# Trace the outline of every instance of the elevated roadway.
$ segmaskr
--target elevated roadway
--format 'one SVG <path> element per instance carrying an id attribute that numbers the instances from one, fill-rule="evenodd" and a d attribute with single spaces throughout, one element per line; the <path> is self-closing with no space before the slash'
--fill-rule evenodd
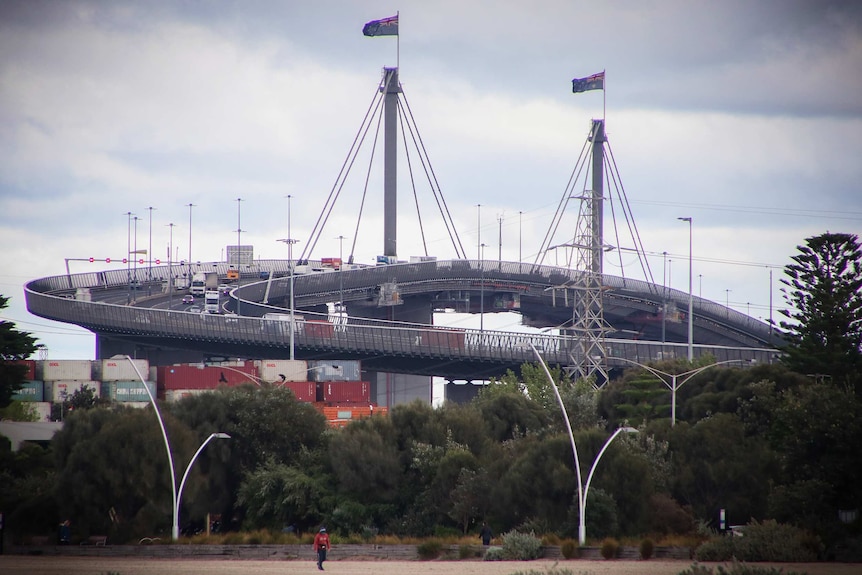
<path id="1" fill-rule="evenodd" d="M 563 268 L 514 262 L 455 260 L 412 263 L 295 275 L 292 283 L 295 303 L 294 352 L 297 359 L 360 359 L 366 369 L 458 379 L 486 379 L 534 360 L 529 344 L 535 345 L 551 364 L 570 365 L 577 359 L 579 344 L 562 329 L 559 335 L 456 329 L 400 321 L 409 309 L 435 310 L 452 309 L 469 313 L 511 311 L 522 313 L 524 323 L 535 327 L 553 327 L 571 323 L 572 288 L 579 272 Z M 214 270 L 223 279 L 231 267 L 220 263 L 138 269 L 131 290 L 129 269 L 117 269 L 34 279 L 25 286 L 26 306 L 35 315 L 84 327 L 100 336 L 100 358 L 122 351 L 149 358 L 151 362 L 194 361 L 209 356 L 279 359 L 290 357 L 290 322 L 265 314 L 288 314 L 291 286 L 289 261 L 264 259 L 242 270 L 241 285 L 231 290 L 229 309 L 239 307 L 240 315 L 182 312 L 181 293 L 165 294 L 162 290 L 168 276 Z M 604 275 L 604 317 L 612 328 L 606 343 L 609 367 L 622 366 L 621 358 L 643 363 L 662 358 L 686 356 L 687 318 L 678 314 L 662 319 L 663 303 L 686 311 L 689 294 L 633 279 Z M 694 297 L 694 356 L 709 354 L 720 360 L 768 363 L 775 359 L 776 334 L 764 323 L 716 303 Z M 344 302 L 348 316 L 332 316 L 333 302 Z M 361 319 L 376 310 L 385 320 Z"/>

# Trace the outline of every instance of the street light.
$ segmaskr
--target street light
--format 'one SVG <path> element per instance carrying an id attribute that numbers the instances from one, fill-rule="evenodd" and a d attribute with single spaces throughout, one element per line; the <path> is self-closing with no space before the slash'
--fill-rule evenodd
<path id="1" fill-rule="evenodd" d="M 248 378 L 260 387 L 264 385 L 276 385 L 283 384 L 286 382 L 271 382 L 264 380 L 264 379 L 235 368 L 228 366 L 219 365 L 218 368 L 222 370 L 227 370 L 238 374 Z M 329 365 L 318 365 L 305 370 L 306 375 L 307 374 L 317 370 L 324 369 Z M 198 368 L 203 370 L 205 366 L 199 363 Z"/>
<path id="2" fill-rule="evenodd" d="M 605 442 L 591 465 L 586 484 L 582 486 L 582 479 L 577 449 L 575 442 L 571 425 L 567 412 L 556 385 L 545 362 L 534 345 L 530 343 L 531 348 L 542 367 L 545 374 L 554 391 L 555 396 L 563 414 L 565 424 L 573 451 L 578 488 L 579 522 L 579 543 L 582 547 L 586 542 L 586 526 L 585 519 L 586 499 L 590 483 L 597 465 L 600 459 L 612 441 L 622 432 L 631 433 L 637 433 L 637 430 L 631 427 L 622 427 L 617 429 Z"/>
<path id="3" fill-rule="evenodd" d="M 693 279 L 692 258 L 692 217 L 678 217 L 677 220 L 688 222 L 689 224 L 689 295 L 688 318 L 688 361 L 693 362 L 693 300 L 692 283 Z"/>
<path id="4" fill-rule="evenodd" d="M 241 246 L 240 248 L 241 240 L 241 208 L 240 208 L 242 200 L 241 198 L 237 198 L 237 218 L 238 222 L 237 229 L 237 238 L 236 261 L 238 273 L 237 286 L 241 288 L 241 280 L 242 276 L 241 267 Z M 239 291 L 236 294 L 236 314 L 240 316 L 240 305 L 241 297 Z"/>
<path id="5" fill-rule="evenodd" d="M 276 240 L 286 243 L 288 248 L 289 283 L 290 293 L 289 297 L 290 319 L 290 351 L 289 360 L 295 360 L 295 350 L 294 327 L 295 322 L 294 299 L 294 283 L 295 267 L 292 256 L 292 246 L 299 241 L 291 237 L 291 195 L 287 195 L 287 238 Z"/>
<path id="6" fill-rule="evenodd" d="M 184 484 L 191 467 L 198 455 L 210 440 L 214 438 L 229 438 L 228 434 L 220 433 L 214 433 L 209 436 L 199 448 L 192 458 L 185 471 L 179 489 L 176 486 L 176 478 L 173 458 L 165 426 L 160 411 L 153 395 L 146 381 L 133 360 L 130 356 L 126 355 L 125 358 L 129 361 L 142 384 L 155 411 L 162 435 L 164 444 L 168 458 L 170 475 L 171 475 L 172 509 L 172 541 L 177 541 L 179 534 L 179 510 L 178 505 Z"/>
<path id="7" fill-rule="evenodd" d="M 672 427 L 675 426 L 676 404 L 676 394 L 678 389 L 685 383 L 700 372 L 710 368 L 725 364 L 739 362 L 743 360 L 729 360 L 718 362 L 704 366 L 678 374 L 671 374 L 632 360 L 621 357 L 615 357 L 615 359 L 627 362 L 647 370 L 663 382 L 672 392 Z M 668 383 L 662 376 L 670 378 L 672 382 Z M 685 377 L 678 384 L 677 379 L 681 377 Z"/>
<path id="8" fill-rule="evenodd" d="M 483 243 L 484 244 L 480 244 L 480 262 L 479 260 L 480 269 L 480 332 L 483 332 L 484 310 L 484 249 L 487 245 Z"/>
<path id="9" fill-rule="evenodd" d="M 172 536 L 174 541 L 178 538 L 179 532 L 179 519 L 180 505 L 183 490 L 188 476 L 193 464 L 198 456 L 212 439 L 231 439 L 231 436 L 225 433 L 217 432 L 209 435 L 199 447 L 191 459 L 182 477 L 177 493 L 177 504 L 174 509 L 173 526 Z"/>

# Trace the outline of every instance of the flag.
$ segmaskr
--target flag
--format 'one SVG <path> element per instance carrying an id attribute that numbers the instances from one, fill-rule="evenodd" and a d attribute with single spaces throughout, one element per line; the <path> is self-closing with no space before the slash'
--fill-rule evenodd
<path id="1" fill-rule="evenodd" d="M 365 24 L 363 28 L 363 34 L 366 36 L 381 36 L 398 35 L 399 15 L 394 16 L 378 20 L 374 20 Z"/>
<path id="2" fill-rule="evenodd" d="M 604 89 L 605 72 L 604 71 L 600 73 L 594 74 L 585 78 L 576 78 L 572 80 L 573 86 L 573 93 L 578 93 L 591 90 Z"/>

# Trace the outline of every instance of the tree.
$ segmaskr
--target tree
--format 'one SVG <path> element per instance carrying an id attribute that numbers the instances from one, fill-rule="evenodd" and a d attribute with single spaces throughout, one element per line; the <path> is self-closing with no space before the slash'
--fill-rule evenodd
<path id="1" fill-rule="evenodd" d="M 862 391 L 862 378 L 859 374 L 862 367 L 862 251 L 857 236 L 852 234 L 828 233 L 806 239 L 806 245 L 798 247 L 799 253 L 791 258 L 795 263 L 787 265 L 784 272 L 787 277 L 780 281 L 790 289 L 785 291 L 785 299 L 791 308 L 780 312 L 791 321 L 782 321 L 779 325 L 790 333 L 790 339 L 785 348 L 784 363 L 799 373 L 829 376 L 835 384 L 856 386 L 858 392 Z"/>
<path id="2" fill-rule="evenodd" d="M 26 376 L 26 366 L 14 362 L 29 358 L 39 347 L 31 334 L 17 330 L 14 323 L 0 320 L 0 361 L 0 401 L 0 408 L 6 407 L 11 403 L 13 395 L 20 390 Z M 0 310 L 5 309 L 8 305 L 9 298 L 0 295 Z"/>

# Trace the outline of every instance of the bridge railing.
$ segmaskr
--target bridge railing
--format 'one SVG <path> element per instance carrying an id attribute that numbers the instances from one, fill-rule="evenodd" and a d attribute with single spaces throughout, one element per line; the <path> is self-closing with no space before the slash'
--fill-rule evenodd
<path id="1" fill-rule="evenodd" d="M 568 365 L 578 358 L 578 342 L 564 336 L 481 330 L 463 330 L 402 324 L 382 324 L 366 321 L 342 325 L 319 318 L 300 316 L 292 322 L 281 319 L 192 313 L 77 300 L 30 290 L 26 290 L 28 307 L 38 315 L 83 326 L 94 331 L 161 338 L 184 339 L 233 345 L 240 348 L 269 349 L 271 357 L 284 357 L 289 347 L 290 329 L 294 329 L 294 343 L 297 349 L 321 353 L 337 353 L 354 356 L 374 356 L 382 353 L 429 359 L 456 360 L 514 365 L 534 361 L 531 344 L 541 351 L 546 360 L 553 364 Z M 616 356 L 643 363 L 685 355 L 685 345 L 608 339 L 605 343 L 611 366 Z M 773 360 L 774 350 L 709 346 L 695 346 L 696 357 L 708 353 L 720 360 L 735 359 L 765 363 Z"/>

